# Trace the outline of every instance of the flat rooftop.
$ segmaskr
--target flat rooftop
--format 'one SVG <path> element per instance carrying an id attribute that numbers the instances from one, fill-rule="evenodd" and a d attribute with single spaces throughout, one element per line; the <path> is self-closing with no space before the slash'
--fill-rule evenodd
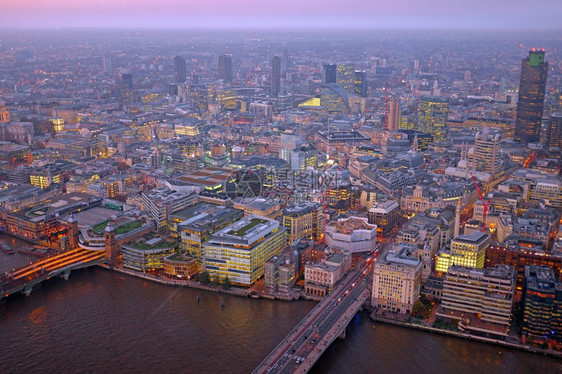
<path id="1" fill-rule="evenodd" d="M 250 245 L 269 234 L 280 227 L 279 222 L 256 215 L 250 215 L 232 224 L 213 234 L 212 239 L 208 242 L 213 242 L 213 244 L 225 245 Z"/>
<path id="2" fill-rule="evenodd" d="M 104 221 L 110 220 L 114 216 L 119 216 L 120 212 L 111 209 L 100 207 L 92 207 L 92 208 L 75 213 L 74 216 L 80 226 L 92 226 Z"/>
<path id="3" fill-rule="evenodd" d="M 478 231 L 477 231 L 467 235 L 460 235 L 454 238 L 453 241 L 456 242 L 460 242 L 470 244 L 479 244 L 486 240 L 486 239 L 490 238 L 490 235 L 486 233 Z"/>
<path id="4" fill-rule="evenodd" d="M 210 187 L 215 186 L 219 184 L 224 184 L 229 178 L 233 171 L 233 170 L 228 168 L 212 167 L 208 167 L 189 173 L 183 175 L 177 178 L 178 180 L 189 183 L 206 187 Z"/>

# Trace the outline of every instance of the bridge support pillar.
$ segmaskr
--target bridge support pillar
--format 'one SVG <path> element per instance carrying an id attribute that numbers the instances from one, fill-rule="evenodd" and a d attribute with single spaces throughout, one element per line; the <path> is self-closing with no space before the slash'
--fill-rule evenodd
<path id="1" fill-rule="evenodd" d="M 70 274 L 70 270 L 65 270 L 67 271 L 63 271 L 65 272 L 61 274 L 61 278 L 65 279 L 63 280 L 68 280 Z"/>
<path id="2" fill-rule="evenodd" d="M 25 285 L 23 290 L 22 291 L 25 296 L 29 296 L 31 293 L 32 289 L 32 285 Z"/>
<path id="3" fill-rule="evenodd" d="M 346 327 L 348 326 L 344 327 L 342 331 L 338 337 L 340 339 L 345 339 L 346 337 Z"/>

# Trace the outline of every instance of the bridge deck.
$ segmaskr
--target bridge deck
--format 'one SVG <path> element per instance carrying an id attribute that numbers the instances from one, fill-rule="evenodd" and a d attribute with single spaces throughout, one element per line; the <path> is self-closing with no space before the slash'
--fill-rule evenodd
<path id="1" fill-rule="evenodd" d="M 0 276 L 0 298 L 6 297 L 13 293 L 24 290 L 29 291 L 34 285 L 63 272 L 94 265 L 105 261 L 105 252 L 101 251 L 93 251 L 79 248 L 43 259 L 36 262 Z"/>
<path id="2" fill-rule="evenodd" d="M 370 295 L 370 290 L 367 273 L 371 265 L 365 264 L 352 272 L 328 295 L 296 326 L 253 372 L 257 374 L 266 373 L 284 373 L 307 372 L 333 341 L 345 330 L 346 326 Z"/>

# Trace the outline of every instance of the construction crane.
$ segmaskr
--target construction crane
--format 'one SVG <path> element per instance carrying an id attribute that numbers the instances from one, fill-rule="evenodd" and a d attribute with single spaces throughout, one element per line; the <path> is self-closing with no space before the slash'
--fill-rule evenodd
<path id="1" fill-rule="evenodd" d="M 532 150 L 524 161 L 523 166 L 525 168 L 529 168 L 530 164 L 537 159 L 537 155 L 535 151 L 536 150 Z"/>
<path id="2" fill-rule="evenodd" d="M 349 158 L 349 156 L 346 152 L 344 155 L 344 157 L 340 163 L 339 164 L 339 169 L 340 171 L 347 166 L 346 165 L 346 164 Z"/>
<path id="3" fill-rule="evenodd" d="M 486 218 L 488 211 L 490 203 L 489 199 L 486 203 L 477 182 L 475 178 L 472 173 L 470 175 L 478 194 L 484 210 L 483 213 L 482 227 L 481 231 L 485 233 L 486 227 Z"/>

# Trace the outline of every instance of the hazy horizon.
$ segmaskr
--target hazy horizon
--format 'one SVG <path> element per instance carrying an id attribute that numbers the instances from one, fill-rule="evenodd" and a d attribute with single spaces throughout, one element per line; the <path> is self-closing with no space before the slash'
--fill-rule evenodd
<path id="1" fill-rule="evenodd" d="M 259 2 L 255 0 L 194 0 L 190 1 L 172 0 L 161 0 L 157 2 L 149 0 L 114 0 L 86 0 L 78 2 L 71 0 L 29 0 L 24 3 L 19 0 L 7 0 L 3 7 L 2 27 L 21 29 L 66 29 L 70 28 L 123 29 L 154 29 L 245 30 L 250 29 L 273 30 L 310 30 L 323 29 L 346 30 L 447 30 L 469 31 L 474 30 L 491 31 L 514 30 L 525 31 L 562 30 L 559 19 L 562 14 L 562 2 L 557 0 L 540 0 L 533 2 L 526 0 L 514 0 L 508 3 L 501 0 L 474 0 L 470 2 L 439 0 L 426 0 L 368 1 L 350 0 L 345 3 L 333 0 L 301 2 L 297 0 L 287 0 L 283 2 Z"/>

